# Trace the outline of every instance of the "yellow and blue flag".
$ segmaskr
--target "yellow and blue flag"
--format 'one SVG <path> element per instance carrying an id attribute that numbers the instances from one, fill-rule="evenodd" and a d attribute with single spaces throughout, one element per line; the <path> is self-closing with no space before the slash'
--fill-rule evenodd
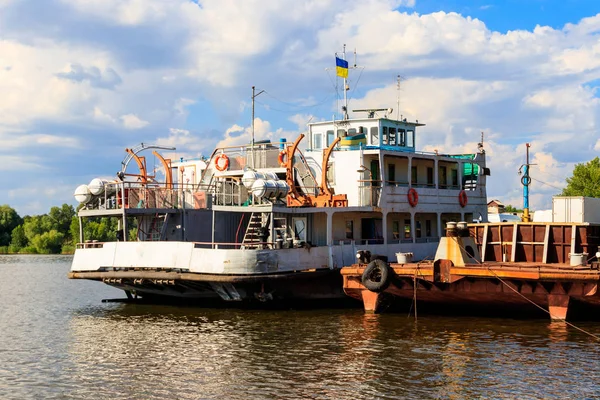
<path id="1" fill-rule="evenodd" d="M 336 57 L 336 68 L 337 76 L 344 78 L 348 78 L 348 62 L 345 60 Z"/>

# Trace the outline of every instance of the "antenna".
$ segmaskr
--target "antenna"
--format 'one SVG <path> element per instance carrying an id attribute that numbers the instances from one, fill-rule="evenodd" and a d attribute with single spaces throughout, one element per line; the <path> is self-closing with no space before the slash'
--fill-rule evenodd
<path id="1" fill-rule="evenodd" d="M 254 153 L 255 153 L 254 149 L 255 143 L 254 126 L 254 122 L 255 98 L 264 92 L 262 89 L 259 93 L 255 94 L 255 86 L 252 86 L 252 139 L 251 145 L 252 157 L 252 168 L 255 168 L 255 161 L 254 163 L 255 158 Z"/>
<path id="2" fill-rule="evenodd" d="M 348 104 L 347 97 L 347 92 L 349 89 L 349 87 L 347 83 L 347 77 L 343 77 L 344 89 L 344 104 L 342 108 L 344 115 L 344 120 L 348 120 L 348 113 L 347 108 Z M 343 47 L 343 53 L 342 57 L 345 61 L 346 59 L 345 51 L 346 49 L 346 44 L 344 44 Z"/>
<path id="3" fill-rule="evenodd" d="M 401 80 L 401 76 L 399 75 L 397 75 L 397 116 L 396 120 L 399 120 L 398 115 L 399 115 L 400 105 L 400 96 Z"/>

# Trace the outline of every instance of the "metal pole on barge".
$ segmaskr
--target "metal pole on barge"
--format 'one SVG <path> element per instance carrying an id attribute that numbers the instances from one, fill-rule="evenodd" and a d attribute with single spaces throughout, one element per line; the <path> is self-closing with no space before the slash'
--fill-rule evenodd
<path id="1" fill-rule="evenodd" d="M 530 183 L 529 168 L 531 164 L 529 162 L 529 151 L 530 143 L 526 143 L 526 164 L 522 166 L 523 168 L 523 175 L 521 180 L 523 187 L 523 208 L 524 206 L 522 220 L 524 222 L 531 222 L 531 218 L 529 212 L 529 192 L 528 187 Z"/>

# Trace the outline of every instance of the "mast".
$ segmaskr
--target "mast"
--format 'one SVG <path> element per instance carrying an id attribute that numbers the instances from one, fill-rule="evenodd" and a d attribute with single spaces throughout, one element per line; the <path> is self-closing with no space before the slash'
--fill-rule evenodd
<path id="1" fill-rule="evenodd" d="M 530 143 L 526 143 L 526 164 L 522 165 L 523 175 L 521 179 L 521 182 L 523 186 L 523 211 L 522 222 L 532 222 L 529 214 L 529 192 L 528 187 L 530 183 L 529 169 L 530 165 L 529 158 L 529 151 Z"/>
<path id="2" fill-rule="evenodd" d="M 400 99 L 401 81 L 401 76 L 399 75 L 397 75 L 397 115 L 396 120 L 400 120 L 400 116 L 399 112 L 400 106 Z"/>
<path id="3" fill-rule="evenodd" d="M 259 93 L 255 94 L 255 86 L 252 86 L 252 123 L 251 134 L 252 136 L 251 141 L 251 145 L 252 159 L 251 157 L 252 164 L 252 168 L 255 168 L 255 157 L 254 153 L 255 153 L 254 148 L 255 144 L 254 125 L 255 125 L 254 121 L 255 117 L 254 118 L 255 106 L 255 98 L 265 91 L 263 90 L 262 89 Z"/>
<path id="4" fill-rule="evenodd" d="M 349 87 L 347 83 L 347 77 L 346 75 L 343 79 L 344 89 L 344 104 L 342 108 L 344 115 L 343 119 L 346 120 L 348 119 L 348 109 L 347 92 L 349 89 Z M 346 44 L 344 44 L 343 47 L 342 59 L 346 61 L 346 54 L 345 52 L 346 48 Z"/>

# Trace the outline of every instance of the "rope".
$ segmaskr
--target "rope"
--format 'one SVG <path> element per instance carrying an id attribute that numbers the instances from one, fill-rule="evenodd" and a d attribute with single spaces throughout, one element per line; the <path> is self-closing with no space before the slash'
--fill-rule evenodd
<path id="1" fill-rule="evenodd" d="M 553 316 L 550 311 L 541 306 L 528 298 L 509 285 L 502 279 L 488 266 L 485 268 L 490 272 L 504 285 L 527 301 L 532 304 L 536 307 L 545 312 L 552 318 Z M 599 341 L 600 341 L 600 337 L 577 326 L 565 320 L 563 320 L 567 325 L 581 332 L 590 336 Z M 476 259 L 468 253 L 464 247 L 459 243 L 457 238 L 455 239 L 458 245 L 468 256 L 478 264 L 483 266 L 483 263 Z"/>

